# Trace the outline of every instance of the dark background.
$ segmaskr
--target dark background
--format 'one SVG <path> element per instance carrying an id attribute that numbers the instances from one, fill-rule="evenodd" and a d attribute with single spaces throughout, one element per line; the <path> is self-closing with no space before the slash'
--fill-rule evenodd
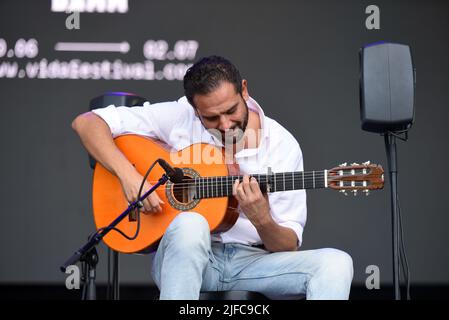
<path id="1" fill-rule="evenodd" d="M 405 241 L 413 285 L 449 286 L 448 216 L 449 204 L 447 197 L 448 161 L 446 122 L 448 117 L 449 79 L 449 2 L 439 1 L 230 1 L 217 3 L 210 1 L 129 1 L 129 11 L 125 14 L 81 13 L 80 30 L 66 30 L 65 23 L 68 14 L 50 12 L 51 1 L 4 1 L 0 3 L 0 37 L 13 47 L 18 39 L 37 39 L 40 53 L 33 59 L 0 57 L 0 63 L 17 61 L 21 67 L 29 61 L 79 59 L 83 61 L 121 60 L 125 62 L 143 62 L 142 45 L 149 39 L 165 39 L 171 46 L 178 40 L 195 40 L 200 43 L 195 58 L 181 63 L 192 63 L 201 56 L 219 54 L 234 62 L 248 81 L 250 94 L 264 108 L 266 115 L 277 120 L 297 138 L 303 151 L 306 170 L 329 168 L 343 162 L 362 162 L 368 160 L 386 166 L 383 137 L 362 131 L 360 127 L 358 84 L 358 51 L 363 45 L 382 40 L 411 45 L 417 76 L 415 120 L 407 142 L 398 144 L 399 160 L 399 187 Z M 107 91 L 129 91 L 144 96 L 152 102 L 174 100 L 183 95 L 182 82 L 177 80 L 94 80 L 5 78 L 0 78 L 1 115 L 0 120 L 1 157 L 0 248 L 0 283 L 4 285 L 54 285 L 64 288 L 65 275 L 59 271 L 59 265 L 79 247 L 94 230 L 91 208 L 91 173 L 86 154 L 70 125 L 73 118 L 87 110 L 90 99 Z M 364 271 L 369 264 L 380 267 L 381 288 L 392 283 L 391 234 L 388 184 L 383 191 L 374 192 L 368 197 L 346 197 L 329 190 L 308 191 L 308 219 L 304 235 L 303 249 L 334 247 L 348 252 L 354 259 L 354 285 L 363 288 L 367 275 Z M 54 45 L 60 41 L 130 42 L 131 49 L 127 54 L 55 52 Z M 121 281 L 125 284 L 151 285 L 149 257 L 132 255 L 121 257 Z M 373 3 L 380 8 L 380 30 L 367 30 L 365 8 Z M 106 281 L 106 249 L 100 245 L 99 283 Z M 171 61 L 154 61 L 158 67 Z"/>

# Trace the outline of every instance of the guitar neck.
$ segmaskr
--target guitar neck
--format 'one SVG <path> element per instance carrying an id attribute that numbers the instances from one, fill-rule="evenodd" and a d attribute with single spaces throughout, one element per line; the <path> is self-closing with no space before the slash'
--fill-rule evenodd
<path id="1" fill-rule="evenodd" d="M 249 176 L 256 178 L 263 193 L 295 190 L 327 188 L 327 170 L 322 170 L 320 171 L 294 172 L 287 172 L 268 174 L 254 174 Z M 196 194 L 195 198 L 199 199 L 204 198 L 226 197 L 232 195 L 232 187 L 236 178 L 243 182 L 243 175 L 239 175 L 237 176 L 227 176 L 205 177 L 195 178 L 195 182 Z"/>

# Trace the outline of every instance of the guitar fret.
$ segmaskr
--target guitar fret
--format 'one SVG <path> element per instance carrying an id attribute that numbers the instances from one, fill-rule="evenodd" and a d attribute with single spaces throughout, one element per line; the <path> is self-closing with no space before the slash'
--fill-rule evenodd
<path id="1" fill-rule="evenodd" d="M 202 180 L 203 198 L 207 197 L 206 196 L 206 181 L 204 177 Z"/>
<path id="2" fill-rule="evenodd" d="M 296 173 L 292 172 L 292 176 L 293 190 L 295 190 L 295 174 Z"/>
<path id="3" fill-rule="evenodd" d="M 213 196 L 213 177 L 210 177 L 209 180 L 209 197 L 212 198 Z"/>
<path id="4" fill-rule="evenodd" d="M 293 172 L 286 172 L 285 174 L 284 172 L 285 180 L 285 186 L 284 191 L 294 190 L 293 187 L 293 179 L 291 178 L 289 178 L 289 176 L 293 177 Z"/>
<path id="5" fill-rule="evenodd" d="M 278 191 L 276 190 L 277 188 L 276 178 L 276 174 L 272 174 L 274 175 L 274 192 Z"/>
<path id="6" fill-rule="evenodd" d="M 198 197 L 198 188 L 197 190 L 198 186 L 197 183 L 197 179 L 196 177 L 194 178 L 195 192 L 194 199 L 197 199 Z"/>
<path id="7" fill-rule="evenodd" d="M 214 190 L 213 186 L 214 188 L 213 183 L 213 177 L 211 177 L 210 180 L 210 197 L 214 197 Z"/>
<path id="8" fill-rule="evenodd" d="M 285 191 L 286 190 L 285 181 L 285 172 L 283 172 L 283 190 Z"/>
<path id="9" fill-rule="evenodd" d="M 206 188 L 207 192 L 206 190 L 207 194 L 207 198 L 210 198 L 211 191 L 210 186 L 210 179 L 208 176 L 206 179 L 207 183 L 206 184 L 207 187 Z"/>
<path id="10" fill-rule="evenodd" d="M 230 176 L 230 180 L 227 184 L 227 194 L 229 197 L 232 193 L 232 186 L 234 182 L 234 176 Z"/>
<path id="11" fill-rule="evenodd" d="M 216 191 L 216 197 L 218 197 L 218 177 L 215 177 L 216 183 L 216 187 L 215 185 Z"/>
<path id="12" fill-rule="evenodd" d="M 314 170 L 312 175 L 313 179 L 313 187 L 315 190 L 315 172 Z"/>

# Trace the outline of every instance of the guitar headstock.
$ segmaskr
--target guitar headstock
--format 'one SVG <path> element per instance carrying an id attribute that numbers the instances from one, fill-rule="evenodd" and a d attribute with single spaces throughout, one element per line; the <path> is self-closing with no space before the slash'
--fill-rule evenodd
<path id="1" fill-rule="evenodd" d="M 351 191 L 355 196 L 360 191 L 367 195 L 368 195 L 370 190 L 382 189 L 384 185 L 384 171 L 382 166 L 370 163 L 370 160 L 361 164 L 353 163 L 350 165 L 344 163 L 332 169 L 328 170 L 328 187 L 343 193 L 347 196 L 347 191 Z"/>

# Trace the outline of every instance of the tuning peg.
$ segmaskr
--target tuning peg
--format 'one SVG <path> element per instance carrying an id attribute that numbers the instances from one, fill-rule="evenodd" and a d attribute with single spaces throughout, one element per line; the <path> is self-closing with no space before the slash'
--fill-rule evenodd
<path id="1" fill-rule="evenodd" d="M 347 166 L 347 162 L 345 162 L 339 165 L 342 167 L 346 167 Z"/>
<path id="2" fill-rule="evenodd" d="M 353 190 L 352 191 L 354 196 L 357 196 L 357 189 Z"/>
<path id="3" fill-rule="evenodd" d="M 347 190 L 342 189 L 344 190 L 340 190 L 339 192 L 344 194 L 346 197 L 348 195 L 346 191 Z"/>
<path id="4" fill-rule="evenodd" d="M 370 165 L 370 161 L 367 161 L 362 164 L 364 165 Z"/>
<path id="5" fill-rule="evenodd" d="M 369 189 L 366 189 L 362 191 L 365 195 L 366 196 L 370 195 L 369 194 Z"/>

